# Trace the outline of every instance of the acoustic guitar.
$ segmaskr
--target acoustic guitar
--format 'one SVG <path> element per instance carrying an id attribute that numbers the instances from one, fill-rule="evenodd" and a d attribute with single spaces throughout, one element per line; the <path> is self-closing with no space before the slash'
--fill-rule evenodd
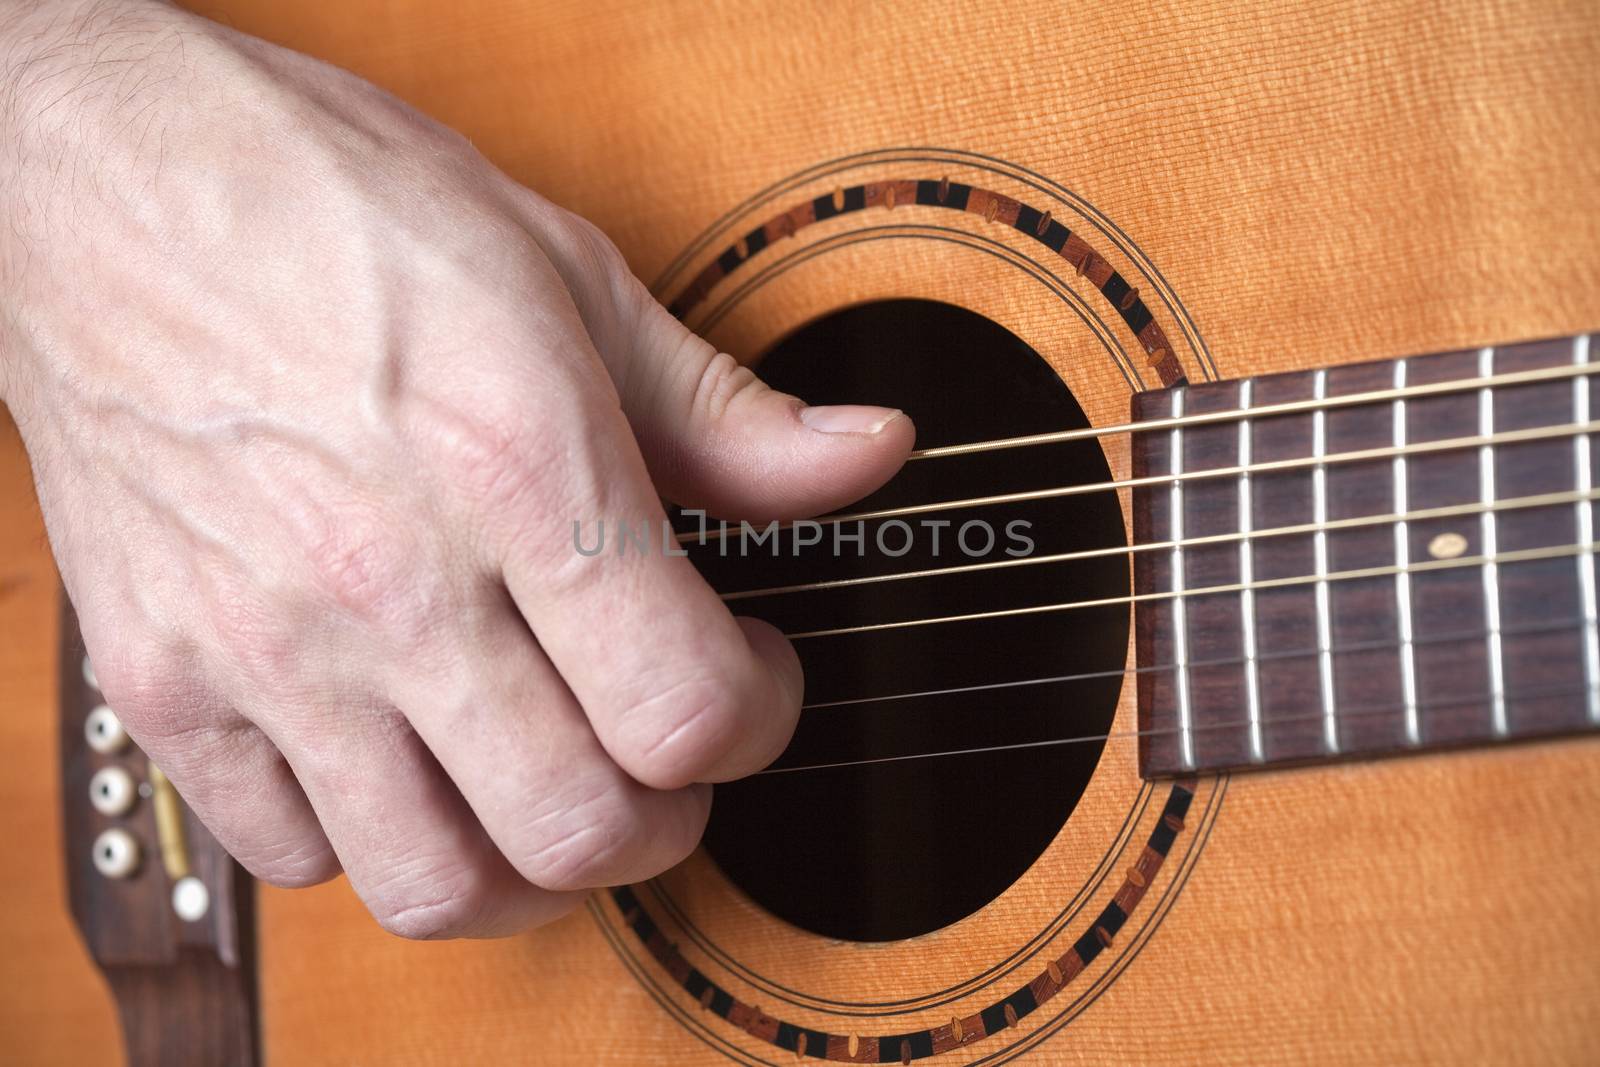
<path id="1" fill-rule="evenodd" d="M 513 0 L 208 0 L 204 14 L 353 69 L 463 132 L 506 171 L 603 227 L 667 306 L 695 330 L 809 401 L 895 404 L 916 418 L 919 452 L 888 487 L 840 514 L 770 532 L 682 516 L 683 541 L 732 609 L 770 619 L 791 635 L 807 669 L 806 710 L 791 748 L 765 773 L 718 789 L 705 843 L 688 862 L 649 883 L 601 890 L 565 921 L 503 942 L 416 944 L 379 931 L 342 882 L 304 891 L 254 890 L 121 732 L 59 596 L 15 434 L 6 436 L 0 616 L 8 771 L 0 787 L 0 824 L 11 847 L 0 927 L 0 1059 L 15 1063 L 556 1064 L 1493 1062 L 1592 1063 L 1600 1056 L 1600 860 L 1589 818 L 1600 811 L 1600 660 L 1594 559 L 1600 416 L 1600 25 L 1593 3 L 1008 3 L 685 5 Z"/>

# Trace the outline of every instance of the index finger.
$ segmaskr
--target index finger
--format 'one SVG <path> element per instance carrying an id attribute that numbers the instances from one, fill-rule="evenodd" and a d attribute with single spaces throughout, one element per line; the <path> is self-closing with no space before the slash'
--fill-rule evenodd
<path id="1" fill-rule="evenodd" d="M 775 628 L 753 619 L 736 620 L 686 558 L 671 552 L 670 529 L 626 420 L 615 406 L 591 407 L 571 430 L 568 467 L 586 472 L 588 485 L 569 487 L 560 519 L 520 525 L 498 561 L 507 587 L 537 639 L 574 694 L 611 758 L 639 782 L 662 790 L 741 777 L 767 766 L 786 746 L 798 716 L 803 682 L 795 651 Z M 579 551 L 574 524 L 594 530 L 597 521 L 622 541 L 613 536 L 598 552 Z"/>

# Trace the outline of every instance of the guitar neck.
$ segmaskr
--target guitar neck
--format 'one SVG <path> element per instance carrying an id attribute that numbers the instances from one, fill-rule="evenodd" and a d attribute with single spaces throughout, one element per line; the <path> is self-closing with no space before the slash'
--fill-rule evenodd
<path id="1" fill-rule="evenodd" d="M 253 884 L 126 735 L 104 701 L 85 655 L 75 610 L 63 595 L 59 647 L 61 806 L 69 904 L 83 941 L 116 998 L 129 1067 L 181 1064 L 220 1064 L 249 1067 L 259 1062 L 255 967 Z"/>
<path id="2" fill-rule="evenodd" d="M 1600 727 L 1600 648 L 1596 632 L 1592 419 L 1600 410 L 1584 337 L 1179 387 L 1135 396 L 1133 458 L 1134 494 L 1135 574 L 1142 773 L 1150 776 L 1319 762 L 1561 734 Z"/>

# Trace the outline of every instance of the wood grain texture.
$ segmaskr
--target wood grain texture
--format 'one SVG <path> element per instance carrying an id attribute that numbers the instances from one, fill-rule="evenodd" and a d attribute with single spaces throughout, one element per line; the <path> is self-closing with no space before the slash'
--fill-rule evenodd
<path id="1" fill-rule="evenodd" d="M 0 835 L 7 843 L 7 860 L 0 868 L 0 987 L 0 1057 L 23 1063 L 69 1067 L 87 1063 L 115 1064 L 121 1061 L 120 1035 L 110 993 L 79 940 L 69 911 L 61 828 L 56 722 L 57 690 L 55 638 L 59 585 L 32 490 L 28 462 L 9 416 L 0 415 L 0 646 L 0 743 L 7 755 L 7 772 L 0 780 Z"/>
<path id="2" fill-rule="evenodd" d="M 1558 428 L 1580 421 L 1574 389 L 1591 405 L 1596 385 L 1584 376 L 1493 387 L 1486 427 L 1479 388 L 1357 403 L 1356 397 L 1393 392 L 1396 380 L 1418 387 L 1572 367 L 1579 340 L 1558 338 L 1495 349 L 1440 354 L 1148 391 L 1133 398 L 1135 419 L 1168 419 L 1180 403 L 1185 416 L 1230 415 L 1230 419 L 1182 427 L 1176 457 L 1170 428 L 1136 433 L 1131 444 L 1136 478 L 1181 473 L 1182 615 L 1173 597 L 1179 561 L 1172 550 L 1148 551 L 1135 560 L 1135 594 L 1156 598 L 1139 604 L 1141 771 L 1149 777 L 1363 758 L 1590 730 L 1584 612 L 1579 592 L 1580 570 L 1594 571 L 1593 555 L 1580 556 L 1576 507 L 1594 514 L 1592 501 L 1512 506 L 1517 499 L 1578 492 L 1577 437 Z M 1135 542 L 1164 545 L 1175 538 L 1172 482 L 1134 488 Z M 1314 523 L 1363 522 L 1325 529 L 1326 635 L 1320 633 Z M 1238 417 L 1268 405 L 1314 402 L 1317 374 L 1324 380 L 1325 410 Z M 1484 469 L 1504 510 L 1419 517 L 1417 511 L 1481 507 Z M 1551 436 L 1491 445 L 1486 466 L 1479 438 L 1532 430 Z M 1492 525 L 1495 563 L 1493 612 L 1487 592 L 1485 523 Z M 1399 493 L 1392 451 L 1398 434 L 1411 447 Z M 1275 462 L 1299 465 L 1207 478 L 1204 473 Z M 1444 535 L 1459 540 L 1454 560 L 1432 552 L 1433 540 Z M 1394 574 L 1351 574 L 1396 567 L 1406 563 L 1404 610 Z M 1175 635 L 1184 628 L 1183 674 L 1179 674 Z M 1326 464 L 1313 468 L 1318 432 L 1318 418 Z M 1317 475 L 1324 477 L 1323 518 L 1317 519 Z M 1540 560 L 1515 557 L 1544 550 L 1568 553 Z M 1209 594 L 1249 582 L 1265 588 Z M 1466 447 L 1428 449 L 1436 443 L 1465 440 Z M 1593 434 L 1581 442 L 1593 464 Z M 1405 556 L 1395 547 L 1403 523 Z"/>
<path id="3" fill-rule="evenodd" d="M 236 25 L 358 70 L 462 131 L 513 175 L 600 224 L 649 279 L 717 217 L 772 181 L 828 158 L 895 145 L 949 145 L 1016 161 L 1086 196 L 1147 250 L 1194 317 L 1223 377 L 1575 333 L 1600 326 L 1600 27 L 1586 1 L 1306 5 L 1279 3 L 926 5 L 889 14 L 840 3 L 657 5 L 369 0 L 316 4 L 230 0 L 199 5 Z M 1235 778 L 1176 902 L 1124 975 L 1029 1062 L 1588 1062 L 1600 1037 L 1600 913 L 1592 890 L 1600 871 L 1585 816 L 1600 804 L 1600 748 L 1588 740 Z M 665 1064 L 726 1062 L 660 1007 L 583 913 L 529 936 L 492 944 L 409 945 L 380 933 L 343 885 L 262 896 L 264 1047 L 269 1064 L 509 1062 Z M 1075 815 L 1038 865 L 992 907 L 929 937 L 892 945 L 834 945 L 770 923 L 698 856 L 662 881 L 686 911 L 761 967 L 816 989 L 880 998 L 958 978 L 1023 927 L 1034 928 L 1106 853 L 1139 789 L 1132 745 L 1111 746 Z M 988 315 L 1047 356 L 1097 424 L 1124 419 L 1129 387 L 1088 330 L 1013 267 L 964 246 L 890 240 L 845 245 L 760 288 L 718 321 L 711 338 L 747 358 L 819 313 L 862 300 L 902 295 L 949 300 Z M 23 715 L 7 715 L 19 764 L 4 815 L 39 854 L 11 911 L 23 950 L 0 959 L 9 988 L 29 974 L 27 991 L 0 1004 L 6 1033 L 37 1062 L 112 1062 L 110 1008 L 65 926 L 45 834 L 49 727 Z M 46 600 L 9 597 L 0 608 L 23 633 L 5 683 L 46 717 L 51 673 Z M 5 512 L 6 534 L 32 590 L 49 575 L 34 519 Z M 868 179 L 936 177 L 896 164 Z M 795 187 L 796 202 L 836 185 L 831 178 Z M 1116 475 L 1129 471 L 1125 447 L 1107 450 Z M 52 1013 L 36 1028 L 23 1017 L 33 1007 Z M 914 1025 L 947 1023 L 928 1008 Z"/>

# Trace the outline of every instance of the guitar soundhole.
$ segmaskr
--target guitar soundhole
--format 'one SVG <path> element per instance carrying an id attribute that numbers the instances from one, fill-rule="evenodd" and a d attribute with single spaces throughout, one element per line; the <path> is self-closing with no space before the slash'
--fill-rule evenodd
<path id="1" fill-rule="evenodd" d="M 775 916 L 826 937 L 877 942 L 916 936 L 965 918 L 1007 890 L 1045 850 L 1077 804 L 1102 753 L 1122 684 L 1130 618 L 1126 604 L 802 639 L 795 643 L 806 670 L 808 707 L 796 737 L 773 769 L 800 768 L 718 786 L 705 846 L 732 882 Z M 774 347 L 759 364 L 765 379 L 814 403 L 867 402 L 899 406 L 917 421 L 920 448 L 1086 426 L 1084 411 L 1042 357 L 1006 329 L 966 309 L 930 301 L 894 300 L 855 306 L 810 322 Z M 733 591 L 1017 559 L 1007 549 L 1040 556 L 1125 545 L 1125 532 L 1116 495 L 1103 492 L 910 516 L 879 544 L 876 523 L 867 523 L 860 546 L 825 529 L 820 543 L 795 552 L 792 537 L 755 547 L 696 548 L 694 559 L 718 590 Z M 1127 558 L 1117 555 L 766 596 L 730 605 L 791 633 L 1128 595 Z M 1076 442 L 911 462 L 891 484 L 850 511 L 1107 481 L 1111 475 L 1097 442 Z"/>

